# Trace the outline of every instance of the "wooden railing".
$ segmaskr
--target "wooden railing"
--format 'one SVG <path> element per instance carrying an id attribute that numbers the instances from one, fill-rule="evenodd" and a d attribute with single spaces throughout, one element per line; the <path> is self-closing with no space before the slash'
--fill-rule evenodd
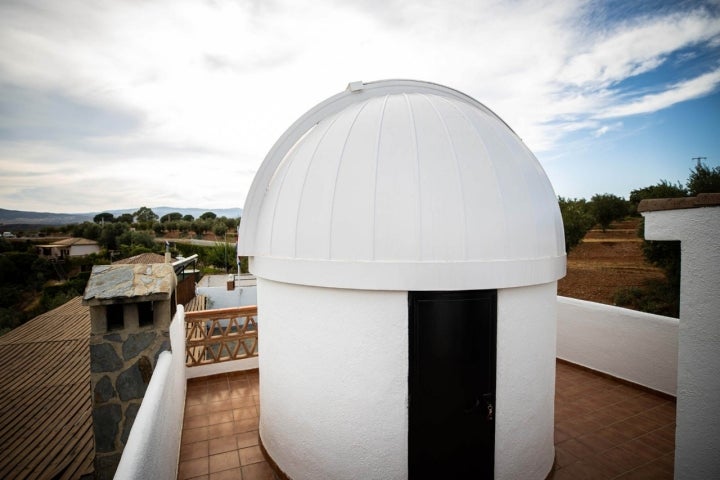
<path id="1" fill-rule="evenodd" d="M 186 365 L 190 367 L 257 356 L 257 306 L 247 306 L 189 312 L 185 313 L 186 333 Z"/>

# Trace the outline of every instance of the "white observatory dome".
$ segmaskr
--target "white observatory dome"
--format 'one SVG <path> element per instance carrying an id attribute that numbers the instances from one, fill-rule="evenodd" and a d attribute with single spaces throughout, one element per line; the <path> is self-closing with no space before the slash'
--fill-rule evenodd
<path id="1" fill-rule="evenodd" d="M 289 128 L 270 151 L 259 170 L 248 194 L 239 233 L 238 254 L 250 256 L 252 273 L 271 280 L 309 285 L 376 290 L 460 290 L 511 287 L 553 282 L 565 274 L 565 249 L 562 221 L 555 192 L 538 161 L 520 139 L 497 115 L 475 100 L 453 89 L 425 82 L 393 80 L 349 85 L 347 90 L 316 106 Z"/>

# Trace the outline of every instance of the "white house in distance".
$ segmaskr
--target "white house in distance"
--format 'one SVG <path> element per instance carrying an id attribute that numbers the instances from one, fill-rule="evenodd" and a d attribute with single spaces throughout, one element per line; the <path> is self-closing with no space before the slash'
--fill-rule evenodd
<path id="1" fill-rule="evenodd" d="M 37 250 L 41 257 L 59 259 L 63 259 L 71 257 L 75 257 L 84 256 L 100 252 L 100 248 L 98 242 L 83 238 L 77 238 L 71 237 L 50 244 L 38 245 Z"/>

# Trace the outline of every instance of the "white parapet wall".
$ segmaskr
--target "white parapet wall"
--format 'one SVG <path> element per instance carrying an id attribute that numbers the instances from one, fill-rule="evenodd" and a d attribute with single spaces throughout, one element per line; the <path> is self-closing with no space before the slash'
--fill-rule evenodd
<path id="1" fill-rule="evenodd" d="M 185 358 L 185 326 L 184 311 L 182 305 L 178 305 L 178 310 L 170 326 L 171 351 L 161 353 L 131 431 L 114 478 L 119 480 L 152 478 L 157 479 L 173 479 L 177 477 L 177 470 L 180 448 L 186 393 Z"/>
<path id="2" fill-rule="evenodd" d="M 618 307 L 558 296 L 557 357 L 570 362 L 675 396 L 677 391 L 678 347 L 678 319 L 645 313 Z"/>

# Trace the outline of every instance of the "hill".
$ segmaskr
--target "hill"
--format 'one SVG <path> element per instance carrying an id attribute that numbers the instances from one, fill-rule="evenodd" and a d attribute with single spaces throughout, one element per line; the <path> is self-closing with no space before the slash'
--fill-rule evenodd
<path id="1" fill-rule="evenodd" d="M 73 223 L 81 223 L 85 221 L 92 221 L 93 217 L 99 213 L 107 212 L 117 216 L 127 213 L 133 214 L 140 207 L 132 209 L 106 210 L 94 212 L 66 214 L 62 213 L 40 212 L 9 210 L 0 208 L 0 224 L 9 225 L 63 225 Z M 242 208 L 222 208 L 210 209 L 194 208 L 172 207 L 161 206 L 150 208 L 160 217 L 172 212 L 178 212 L 184 215 L 191 215 L 196 218 L 208 211 L 215 213 L 219 217 L 238 218 L 242 213 Z"/>
<path id="2" fill-rule="evenodd" d="M 612 305 L 615 303 L 615 295 L 619 288 L 640 288 L 649 280 L 664 280 L 664 274 L 662 270 L 648 263 L 642 254 L 642 239 L 636 235 L 641 218 L 629 218 L 619 222 L 615 222 L 604 232 L 598 228 L 591 230 L 579 245 L 569 253 L 567 261 L 567 276 L 558 281 L 558 295 Z"/>

